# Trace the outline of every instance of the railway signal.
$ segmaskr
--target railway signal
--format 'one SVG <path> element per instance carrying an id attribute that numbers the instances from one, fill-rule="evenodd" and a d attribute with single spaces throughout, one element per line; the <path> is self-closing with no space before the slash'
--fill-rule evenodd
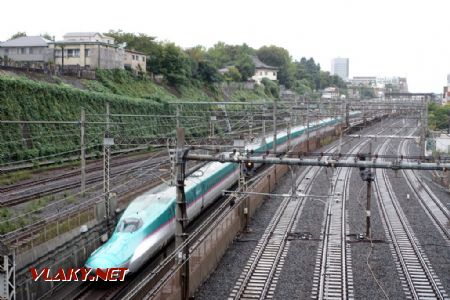
<path id="1" fill-rule="evenodd" d="M 249 173 L 253 171 L 255 164 L 254 166 L 254 162 L 248 161 L 244 163 L 244 165 L 246 173 Z"/>

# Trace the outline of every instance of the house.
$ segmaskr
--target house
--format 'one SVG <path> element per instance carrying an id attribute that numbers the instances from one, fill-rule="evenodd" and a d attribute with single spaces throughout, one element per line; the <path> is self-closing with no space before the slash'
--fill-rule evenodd
<path id="1" fill-rule="evenodd" d="M 131 70 L 135 72 L 146 72 L 146 56 L 144 53 L 132 50 L 125 49 L 124 63 L 124 67 Z"/>
<path id="2" fill-rule="evenodd" d="M 270 66 L 262 62 L 255 56 L 253 56 L 252 59 L 255 66 L 255 73 L 252 77 L 253 80 L 259 84 L 260 84 L 263 78 L 267 78 L 271 80 L 277 80 L 277 78 L 278 68 L 276 67 Z"/>
<path id="3" fill-rule="evenodd" d="M 16 66 L 20 67 L 23 66 L 38 68 L 53 60 L 53 52 L 47 47 L 51 41 L 39 36 L 24 36 L 1 43 L 0 44 L 0 55 L 3 65 Z"/>
<path id="4" fill-rule="evenodd" d="M 322 93 L 322 99 L 339 99 L 339 89 L 336 87 L 328 87 L 324 89 Z"/>
<path id="5" fill-rule="evenodd" d="M 75 67 L 109 69 L 124 69 L 124 62 L 125 52 L 123 47 L 115 44 L 114 38 L 103 35 L 97 32 L 74 32 L 65 34 L 62 41 L 51 42 L 48 46 L 54 50 L 54 60 L 57 65 L 61 65 L 63 67 Z"/>

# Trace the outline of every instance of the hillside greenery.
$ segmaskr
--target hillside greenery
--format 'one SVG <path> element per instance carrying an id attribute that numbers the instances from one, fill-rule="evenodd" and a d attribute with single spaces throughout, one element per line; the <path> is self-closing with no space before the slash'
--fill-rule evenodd
<path id="1" fill-rule="evenodd" d="M 201 45 L 187 49 L 183 49 L 171 42 L 157 42 L 154 37 L 141 33 L 137 34 L 124 32 L 120 30 L 111 30 L 105 34 L 115 38 L 118 43 L 126 43 L 129 48 L 142 52 L 147 55 L 147 71 L 151 74 L 163 76 L 169 85 L 176 86 L 185 85 L 197 81 L 208 84 L 226 81 L 246 81 L 253 76 L 255 67 L 252 57 L 257 56 L 262 62 L 279 68 L 278 77 L 278 82 L 302 95 L 312 93 L 330 86 L 336 86 L 343 90 L 347 87 L 345 82 L 337 76 L 321 70 L 320 64 L 316 63 L 313 58 L 308 58 L 303 57 L 298 60 L 294 60 L 288 50 L 274 45 L 264 46 L 258 49 L 254 49 L 246 44 L 238 45 L 229 45 L 220 41 L 208 49 Z M 222 74 L 217 71 L 225 68 L 229 69 Z"/>
<path id="2" fill-rule="evenodd" d="M 150 115 L 165 115 L 174 113 L 174 106 L 169 103 L 176 100 L 195 101 L 245 101 L 279 99 L 280 83 L 302 95 L 313 95 L 318 90 L 331 85 L 345 89 L 345 85 L 339 78 L 321 70 L 320 66 L 312 58 L 295 60 L 286 49 L 275 46 L 264 46 L 258 49 L 254 49 L 246 44 L 238 45 L 229 45 L 220 41 L 208 49 L 200 45 L 185 50 L 171 42 L 158 42 L 153 36 L 111 30 L 106 34 L 115 38 L 117 43 L 126 43 L 128 48 L 144 53 L 147 57 L 147 74 L 141 73 L 136 74 L 126 70 L 96 70 L 96 80 L 71 80 L 61 77 L 54 76 L 47 79 L 27 79 L 28 75 L 10 76 L 0 75 L 0 118 L 6 120 L 48 120 L 57 121 L 70 120 L 75 121 L 79 120 L 81 107 L 85 108 L 89 121 L 104 122 L 105 105 L 110 102 L 111 113 Z M 2 124 L 0 132 L 0 163 L 27 160 L 59 154 L 74 155 L 79 154 L 79 124 L 39 124 Z M 145 137 L 166 136 L 173 133 L 173 123 L 168 119 L 151 118 L 130 120 L 123 118 L 113 120 L 127 125 L 114 125 L 112 131 L 119 136 Z M 245 86 L 245 82 L 255 73 L 254 56 L 258 57 L 262 62 L 279 68 L 278 82 L 263 80 L 262 85 Z M 104 124 L 99 123 L 88 127 L 87 146 L 89 151 L 100 154 L 104 128 Z M 188 129 L 186 134 L 199 135 L 208 128 L 207 124 L 208 116 L 194 129 Z M 183 114 L 190 114 L 198 116 L 199 109 L 194 105 L 183 110 Z M 53 82 L 46 83 L 39 80 Z M 24 34 L 19 32 L 17 36 Z"/>
<path id="3" fill-rule="evenodd" d="M 443 130 L 448 129 L 449 123 L 450 106 L 449 104 L 445 105 L 439 105 L 435 103 L 430 103 L 428 107 L 428 124 L 430 129 L 435 130 Z"/>
<path id="4" fill-rule="evenodd" d="M 105 113 L 106 102 L 110 104 L 111 113 L 132 114 L 165 115 L 173 113 L 173 108 L 164 97 L 170 98 L 168 93 L 160 97 L 136 98 L 110 93 L 103 93 L 81 90 L 69 87 L 32 81 L 21 78 L 12 78 L 0 76 L 0 119 L 7 120 L 29 120 L 76 121 L 80 119 L 80 108 L 84 108 L 88 116 L 87 121 L 104 121 L 104 117 L 100 116 Z M 50 124 L 46 125 L 30 124 L 23 125 L 11 124 L 3 124 L 0 133 L 0 162 L 17 161 L 72 151 L 77 152 L 79 148 L 79 124 Z M 116 122 L 126 122 L 126 126 L 114 125 L 112 131 L 118 136 L 128 136 L 131 130 L 133 136 L 157 136 L 166 134 L 174 129 L 169 119 L 147 118 L 140 119 L 134 118 L 127 119 L 117 118 Z M 88 126 L 88 147 L 99 150 L 104 128 L 103 124 L 93 124 Z M 182 112 L 187 115 L 198 115 L 198 110 L 194 104 Z M 201 135 L 202 131 L 191 133 Z"/>

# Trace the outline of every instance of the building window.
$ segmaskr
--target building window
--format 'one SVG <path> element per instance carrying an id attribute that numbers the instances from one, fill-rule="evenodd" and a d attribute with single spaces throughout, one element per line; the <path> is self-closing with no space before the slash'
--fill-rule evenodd
<path id="1" fill-rule="evenodd" d="M 33 48 L 29 48 L 29 54 L 33 54 L 34 50 L 33 52 L 34 49 Z"/>
<path id="2" fill-rule="evenodd" d="M 135 55 L 132 55 L 132 60 L 135 60 Z"/>
<path id="3" fill-rule="evenodd" d="M 145 56 L 143 56 L 142 59 L 143 62 L 145 62 Z"/>
<path id="4" fill-rule="evenodd" d="M 268 74 L 267 70 L 265 73 L 266 77 Z"/>
<path id="5" fill-rule="evenodd" d="M 60 49 L 56 49 L 55 52 L 55 57 L 62 57 L 62 50 Z"/>
<path id="6" fill-rule="evenodd" d="M 90 49 L 85 49 L 85 57 L 89 57 L 90 55 Z"/>
<path id="7" fill-rule="evenodd" d="M 17 51 L 18 49 L 18 54 L 26 54 L 26 48 L 18 48 Z"/>
<path id="8" fill-rule="evenodd" d="M 277 73 L 273 72 L 273 76 L 276 76 L 276 74 Z"/>
<path id="9" fill-rule="evenodd" d="M 4 52 L 6 55 L 9 54 L 9 49 L 4 49 Z"/>
<path id="10" fill-rule="evenodd" d="M 67 56 L 70 57 L 79 57 L 80 55 L 80 49 L 68 49 L 67 52 Z"/>
<path id="11" fill-rule="evenodd" d="M 259 72 L 262 77 L 263 73 L 263 72 L 261 71 Z"/>

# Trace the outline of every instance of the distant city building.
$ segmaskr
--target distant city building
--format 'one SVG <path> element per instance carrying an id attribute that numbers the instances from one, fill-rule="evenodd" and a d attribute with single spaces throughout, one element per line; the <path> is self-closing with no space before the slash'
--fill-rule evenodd
<path id="1" fill-rule="evenodd" d="M 356 76 L 349 80 L 350 85 L 356 86 L 371 87 L 375 87 L 377 83 L 377 77 L 373 76 Z"/>
<path id="2" fill-rule="evenodd" d="M 408 89 L 407 78 L 401 77 L 386 77 L 364 76 L 356 76 L 349 80 L 348 79 L 349 98 L 358 98 L 361 96 L 360 89 L 363 88 L 372 90 L 375 97 L 383 97 L 387 93 L 407 93 Z"/>
<path id="3" fill-rule="evenodd" d="M 322 99 L 339 99 L 339 89 L 336 87 L 326 87 L 322 92 Z"/>
<path id="4" fill-rule="evenodd" d="M 334 58 L 331 63 L 331 74 L 339 76 L 341 78 L 346 81 L 349 77 L 349 59 L 347 58 L 343 58 L 337 57 L 339 58 Z"/>
<path id="5" fill-rule="evenodd" d="M 260 82 L 261 84 L 262 79 L 265 78 L 272 80 L 277 80 L 277 78 L 278 68 L 276 67 L 265 64 L 258 59 L 258 57 L 254 56 L 252 57 L 255 67 L 255 72 L 253 76 L 252 77 L 253 80 L 259 84 Z"/>
<path id="6" fill-rule="evenodd" d="M 443 97 L 442 101 L 445 105 L 445 103 L 450 103 L 450 90 L 449 86 L 444 86 L 443 91 Z"/>

